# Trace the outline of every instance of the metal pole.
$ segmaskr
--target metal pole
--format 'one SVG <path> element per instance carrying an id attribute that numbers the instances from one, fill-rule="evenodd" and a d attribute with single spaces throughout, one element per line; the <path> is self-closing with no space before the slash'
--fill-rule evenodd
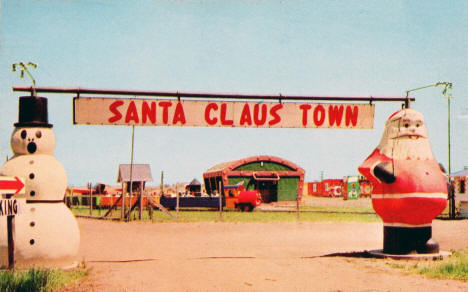
<path id="1" fill-rule="evenodd" d="M 450 153 L 451 145 L 450 129 L 451 127 L 450 110 L 450 96 L 447 98 L 448 102 L 448 172 L 449 176 L 451 173 L 451 151 Z"/>
<path id="2" fill-rule="evenodd" d="M 141 96 L 164 97 L 185 98 L 230 99 L 239 99 L 248 100 L 252 99 L 257 100 L 279 100 L 283 101 L 288 100 L 301 100 L 316 101 L 320 100 L 327 101 L 356 101 L 377 102 L 381 101 L 396 102 L 416 101 L 414 98 L 404 97 L 374 97 L 370 96 L 366 97 L 354 97 L 332 96 L 313 96 L 291 95 L 284 95 L 280 94 L 276 95 L 246 94 L 199 93 L 195 92 L 173 92 L 153 91 L 131 90 L 96 89 L 84 88 L 71 88 L 49 87 L 14 86 L 12 91 L 30 92 L 37 91 L 35 92 L 54 93 L 66 93 L 79 95 L 84 94 L 109 95 L 122 95 Z"/>
<path id="3" fill-rule="evenodd" d="M 128 220 L 131 221 L 132 200 L 133 188 L 133 164 L 134 146 L 134 131 L 135 127 L 133 124 L 132 129 L 131 150 L 130 169 L 130 182 L 129 201 L 129 211 Z"/>
<path id="4" fill-rule="evenodd" d="M 449 218 L 451 219 L 455 219 L 456 215 L 455 208 L 455 193 L 454 186 L 450 177 L 451 171 L 451 140 L 450 131 L 451 127 L 450 108 L 450 97 L 449 95 L 447 99 L 448 103 L 448 138 L 447 136 L 448 142 L 448 179 L 449 183 L 448 184 L 449 190 L 448 188 L 449 200 Z"/>

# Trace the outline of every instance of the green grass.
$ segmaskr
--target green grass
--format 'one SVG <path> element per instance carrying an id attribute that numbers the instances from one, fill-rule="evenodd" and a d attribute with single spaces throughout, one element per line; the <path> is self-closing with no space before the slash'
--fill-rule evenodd
<path id="1" fill-rule="evenodd" d="M 328 212 L 349 213 L 376 213 L 371 205 L 367 206 L 335 206 L 337 207 L 329 206 L 301 206 L 301 211 L 309 211 Z"/>
<path id="2" fill-rule="evenodd" d="M 468 255 L 466 250 L 461 252 L 456 252 L 448 259 L 439 263 L 427 266 L 417 268 L 418 273 L 432 278 L 445 279 L 468 280 Z"/>
<path id="3" fill-rule="evenodd" d="M 225 222 L 294 222 L 298 221 L 307 222 L 381 222 L 378 216 L 364 207 L 348 208 L 342 212 L 337 208 L 318 207 L 302 209 L 305 212 L 301 212 L 298 220 L 296 212 L 267 212 L 255 210 L 253 212 L 227 211 L 223 211 L 222 216 L 222 221 Z M 178 217 L 176 211 L 169 211 L 174 216 L 172 217 L 158 210 L 154 210 L 152 221 L 155 222 L 215 222 L 220 221 L 219 211 L 215 210 L 211 211 L 207 210 L 201 211 L 189 211 L 185 210 L 179 212 Z M 75 215 L 84 215 L 89 216 L 89 209 L 85 208 L 73 208 L 72 211 Z M 148 210 L 144 210 L 142 217 L 142 221 L 150 221 Z M 105 214 L 105 210 L 93 210 L 93 216 L 101 216 Z M 120 218 L 120 210 L 113 211 L 113 217 Z M 138 214 L 135 210 L 132 214 L 132 219 L 138 218 Z"/>
<path id="4" fill-rule="evenodd" d="M 434 261 L 421 261 L 415 263 L 412 261 L 393 263 L 387 263 L 391 268 L 402 269 L 414 274 L 419 274 L 430 278 L 443 279 L 461 280 L 465 281 L 468 280 L 468 250 L 455 252 L 449 257 L 442 260 Z"/>
<path id="5" fill-rule="evenodd" d="M 22 271 L 0 271 L 0 291 L 9 292 L 38 291 L 42 292 L 51 291 L 55 291 L 64 287 L 68 284 L 78 279 L 87 275 L 88 271 L 83 266 L 70 271 L 66 271 L 57 269 L 33 269 Z"/>

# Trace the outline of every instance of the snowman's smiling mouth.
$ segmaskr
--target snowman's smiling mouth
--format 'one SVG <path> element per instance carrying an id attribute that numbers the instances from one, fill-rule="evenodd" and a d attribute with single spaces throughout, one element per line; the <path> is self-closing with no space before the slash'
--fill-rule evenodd
<path id="1" fill-rule="evenodd" d="M 32 154 L 36 152 L 37 148 L 36 143 L 34 142 L 29 142 L 27 146 L 27 149 L 30 154 Z"/>

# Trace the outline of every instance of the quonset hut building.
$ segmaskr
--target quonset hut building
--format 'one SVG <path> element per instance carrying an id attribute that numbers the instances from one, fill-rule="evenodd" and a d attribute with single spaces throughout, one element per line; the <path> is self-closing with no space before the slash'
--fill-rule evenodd
<path id="1" fill-rule="evenodd" d="M 304 170 L 295 164 L 282 158 L 271 156 L 254 156 L 234 161 L 225 162 L 212 167 L 203 174 L 206 192 L 210 195 L 221 192 L 220 187 L 220 183 L 222 188 L 227 185 L 243 184 L 247 190 L 259 190 L 264 203 L 291 201 L 301 200 L 304 177 Z"/>

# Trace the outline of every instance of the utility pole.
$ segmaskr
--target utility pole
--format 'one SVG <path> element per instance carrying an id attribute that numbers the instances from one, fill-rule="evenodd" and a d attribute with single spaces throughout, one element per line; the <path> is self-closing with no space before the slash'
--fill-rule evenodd
<path id="1" fill-rule="evenodd" d="M 437 83 L 430 85 L 418 88 L 413 89 L 406 91 L 406 97 L 408 97 L 409 92 L 417 91 L 420 90 L 439 86 L 443 86 L 442 95 L 447 98 L 447 108 L 448 112 L 447 121 L 447 135 L 448 153 L 447 170 L 449 201 L 449 217 L 454 220 L 455 216 L 455 201 L 454 190 L 452 189 L 452 185 L 450 177 L 451 171 L 451 138 L 450 133 L 451 129 L 450 106 L 451 106 L 450 101 L 453 97 L 451 93 L 447 93 L 447 91 L 452 89 L 452 82 L 437 82 Z"/>

